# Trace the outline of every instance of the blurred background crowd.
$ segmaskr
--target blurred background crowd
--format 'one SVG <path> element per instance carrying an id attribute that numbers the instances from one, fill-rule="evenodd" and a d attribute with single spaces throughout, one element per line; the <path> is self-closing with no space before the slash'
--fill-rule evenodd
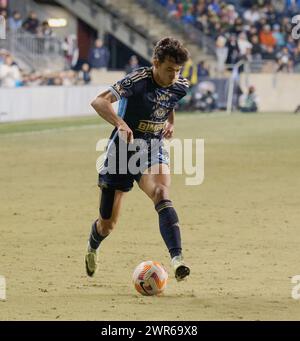
<path id="1" fill-rule="evenodd" d="M 207 111 L 224 108 L 224 99 L 221 106 L 217 89 L 221 87 L 212 78 L 229 79 L 234 72 L 234 65 L 242 61 L 258 65 L 259 72 L 290 73 L 300 72 L 300 41 L 292 35 L 295 24 L 291 19 L 300 13 L 300 0 L 229 0 L 153 0 L 151 3 L 165 10 L 167 19 L 175 21 L 184 27 L 194 27 L 198 34 L 209 39 L 213 47 L 213 62 L 204 58 L 190 59 L 182 70 L 182 75 L 190 81 L 191 87 L 190 93 L 181 104 L 183 108 Z M 25 44 L 28 37 L 34 42 L 34 58 L 48 55 L 51 63 L 52 51 L 63 56 L 63 65 L 58 68 L 25 68 L 15 54 L 16 48 L 0 43 L 0 86 L 8 88 L 38 86 L 67 86 L 92 84 L 95 72 L 104 72 L 113 70 L 121 59 L 121 69 L 127 74 L 142 66 L 150 65 L 150 60 L 146 60 L 130 50 L 130 46 L 122 50 L 120 43 L 109 43 L 105 36 L 89 29 L 91 33 L 88 40 L 81 35 L 81 47 L 79 41 L 81 32 L 78 28 L 58 36 L 55 26 L 34 10 L 22 11 L 11 5 L 14 0 L 0 0 L 0 15 L 6 19 L 7 36 L 13 36 L 17 47 Z M 249 88 L 243 91 L 236 85 L 235 92 L 239 98 L 237 106 L 246 110 L 257 111 L 259 101 L 254 86 L 249 84 Z M 239 74 L 245 70 L 242 64 L 237 70 Z M 110 0 L 100 0 L 104 4 L 114 2 Z M 39 4 L 45 0 L 30 0 Z M 78 22 L 81 29 L 85 27 L 79 20 Z"/>

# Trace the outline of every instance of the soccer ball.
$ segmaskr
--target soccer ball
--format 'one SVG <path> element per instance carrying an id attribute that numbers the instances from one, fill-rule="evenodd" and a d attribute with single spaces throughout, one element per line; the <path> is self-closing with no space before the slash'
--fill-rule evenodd
<path id="1" fill-rule="evenodd" d="M 133 273 L 133 283 L 137 291 L 141 294 L 147 296 L 158 295 L 162 293 L 166 287 L 167 284 L 168 274 L 164 267 L 160 263 L 153 261 L 146 261 L 139 264 L 135 269 Z"/>

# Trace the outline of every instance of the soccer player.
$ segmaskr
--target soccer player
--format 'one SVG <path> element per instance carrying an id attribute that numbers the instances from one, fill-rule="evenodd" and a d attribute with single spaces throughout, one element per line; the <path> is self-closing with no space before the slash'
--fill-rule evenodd
<path id="1" fill-rule="evenodd" d="M 97 267 L 97 250 L 102 241 L 112 232 L 117 222 L 124 194 L 133 188 L 134 179 L 142 191 L 152 200 L 158 214 L 160 232 L 171 256 L 171 262 L 177 281 L 182 280 L 190 274 L 190 269 L 184 262 L 182 254 L 181 239 L 178 216 L 169 197 L 170 177 L 168 159 L 161 143 L 164 138 L 171 138 L 174 130 L 174 109 L 178 101 L 186 95 L 189 85 L 188 81 L 180 75 L 181 68 L 189 58 L 189 52 L 177 39 L 166 37 L 158 42 L 153 50 L 153 67 L 143 67 L 134 71 L 99 95 L 91 104 L 97 113 L 105 120 L 115 127 L 111 135 L 106 151 L 106 156 L 99 175 L 99 185 L 101 192 L 99 215 L 98 219 L 93 223 L 89 239 L 87 252 L 85 258 L 86 271 L 89 276 L 93 276 Z M 120 157 L 124 156 L 129 157 L 138 152 L 149 155 L 143 161 L 139 160 L 139 169 L 137 173 L 132 171 L 127 163 L 124 172 L 124 165 L 120 165 Z M 146 147 L 141 146 L 134 151 L 125 150 L 121 156 L 120 147 L 122 143 L 129 147 L 138 139 L 143 141 Z M 120 100 L 118 114 L 114 111 L 112 103 Z M 116 161 L 114 172 L 108 164 L 113 164 L 112 160 Z"/>

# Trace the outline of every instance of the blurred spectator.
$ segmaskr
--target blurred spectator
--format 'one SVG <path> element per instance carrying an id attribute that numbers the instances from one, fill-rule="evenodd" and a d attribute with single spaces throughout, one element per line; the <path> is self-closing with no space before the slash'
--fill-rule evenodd
<path id="1" fill-rule="evenodd" d="M 294 52 L 293 59 L 294 67 L 294 71 L 296 72 L 300 72 L 300 44 L 299 42 Z"/>
<path id="2" fill-rule="evenodd" d="M 247 36 L 245 32 L 241 32 L 239 36 L 237 42 L 239 48 L 240 54 L 241 56 L 245 56 L 247 53 L 247 51 L 252 49 L 252 45 L 248 40 Z"/>
<path id="3" fill-rule="evenodd" d="M 255 88 L 252 86 L 250 86 L 248 90 L 248 93 L 240 96 L 239 103 L 240 111 L 245 112 L 257 112 L 258 108 L 258 98 L 255 92 Z"/>
<path id="4" fill-rule="evenodd" d="M 23 74 L 23 78 L 22 83 L 23 86 L 27 86 L 31 87 L 43 85 L 43 76 L 41 73 L 37 72 L 34 72 L 30 74 Z"/>
<path id="5" fill-rule="evenodd" d="M 278 67 L 277 72 L 283 71 L 288 72 L 292 72 L 293 64 L 289 51 L 287 47 L 285 47 L 276 55 L 277 59 Z"/>
<path id="6" fill-rule="evenodd" d="M 294 14 L 298 12 L 299 12 L 300 8 L 300 0 L 285 0 L 285 6 L 286 12 L 287 10 L 290 14 Z"/>
<path id="7" fill-rule="evenodd" d="M 22 21 L 21 15 L 19 11 L 14 11 L 12 17 L 11 16 L 8 20 L 8 27 L 10 31 L 15 32 L 21 29 L 23 24 L 23 19 Z"/>
<path id="8" fill-rule="evenodd" d="M 193 108 L 203 111 L 208 112 L 210 112 L 216 109 L 217 109 L 217 101 L 218 97 L 213 83 L 209 81 L 203 81 L 205 82 L 200 82 L 195 88 L 191 103 L 192 103 Z"/>
<path id="9" fill-rule="evenodd" d="M 72 70 L 66 70 L 68 71 L 61 72 L 59 75 L 62 81 L 62 85 L 65 86 L 70 86 L 75 85 L 77 79 L 76 78 L 76 72 Z"/>
<path id="10" fill-rule="evenodd" d="M 32 10 L 29 14 L 28 18 L 24 21 L 23 26 L 24 30 L 25 30 L 32 34 L 36 34 L 38 31 L 39 23 L 40 23 L 37 17 L 37 14 L 33 11 Z"/>
<path id="11" fill-rule="evenodd" d="M 222 20 L 224 21 L 230 25 L 234 25 L 235 21 L 238 17 L 239 16 L 235 9 L 235 6 L 231 4 L 228 4 L 224 10 L 223 9 Z"/>
<path id="12" fill-rule="evenodd" d="M 228 51 L 226 62 L 226 64 L 228 64 L 230 65 L 229 69 L 231 69 L 233 65 L 237 63 L 239 59 L 240 53 L 239 47 L 237 41 L 236 35 L 235 34 L 231 34 L 233 35 L 230 35 L 229 39 L 226 44 Z"/>
<path id="13" fill-rule="evenodd" d="M 65 38 L 64 44 L 63 42 L 62 47 L 62 48 L 64 52 L 65 60 L 65 69 L 75 68 L 78 61 L 79 56 L 79 52 L 77 40 L 77 36 L 74 34 L 72 34 Z"/>
<path id="14" fill-rule="evenodd" d="M 286 33 L 284 34 L 288 35 L 290 34 L 292 30 L 292 26 L 291 21 L 289 17 L 284 17 L 283 16 L 281 25 L 283 33 Z"/>
<path id="15" fill-rule="evenodd" d="M 8 18 L 7 11 L 6 9 L 0 8 L 0 15 L 6 19 Z"/>
<path id="16" fill-rule="evenodd" d="M 261 17 L 261 13 L 259 11 L 257 6 L 255 4 L 253 7 L 245 11 L 244 15 L 243 16 L 246 21 L 250 24 L 253 24 L 258 21 Z"/>
<path id="17" fill-rule="evenodd" d="M 41 26 L 40 27 L 39 32 L 40 36 L 45 37 L 53 37 L 54 35 L 53 31 L 49 25 L 48 21 L 43 21 Z"/>
<path id="18" fill-rule="evenodd" d="M 239 35 L 239 34 L 245 31 L 244 24 L 242 20 L 242 17 L 241 19 L 240 17 L 235 20 L 234 26 L 231 26 L 231 33 L 236 34 L 238 37 Z"/>
<path id="19" fill-rule="evenodd" d="M 225 63 L 227 59 L 228 53 L 228 48 L 226 45 L 226 39 L 224 35 L 219 35 L 216 41 L 216 46 L 217 64 L 217 70 L 220 74 L 224 73 L 225 67 Z"/>
<path id="20" fill-rule="evenodd" d="M 9 54 L 7 50 L 3 49 L 0 49 L 0 65 L 4 64 L 6 56 Z"/>
<path id="21" fill-rule="evenodd" d="M 191 58 L 190 57 L 188 61 L 187 61 L 182 69 L 181 73 L 184 78 L 188 79 L 191 86 L 193 86 L 198 83 L 197 66 L 196 68 Z"/>
<path id="22" fill-rule="evenodd" d="M 41 26 L 38 27 L 36 40 L 37 42 L 37 52 L 40 54 L 46 53 L 50 51 L 51 49 L 51 45 L 52 43 L 51 38 L 54 37 L 54 34 L 48 23 L 48 21 L 44 21 Z"/>
<path id="23" fill-rule="evenodd" d="M 266 17 L 268 24 L 272 26 L 277 22 L 277 18 L 278 14 L 276 12 L 274 5 L 270 2 L 265 4 L 264 12 L 264 16 Z"/>
<path id="24" fill-rule="evenodd" d="M 89 64 L 85 63 L 82 66 L 81 70 L 79 71 L 77 80 L 77 84 L 85 84 L 85 85 L 90 83 L 91 82 L 90 69 Z"/>
<path id="25" fill-rule="evenodd" d="M 268 60 L 275 60 L 276 56 L 276 53 L 274 47 L 270 46 L 268 46 L 263 52 L 263 59 Z"/>
<path id="26" fill-rule="evenodd" d="M 271 29 L 270 25 L 265 25 L 262 30 L 259 37 L 260 37 L 260 41 L 263 46 L 263 47 L 265 50 L 269 47 L 270 47 L 274 48 L 276 45 L 276 40 L 271 31 Z"/>
<path id="27" fill-rule="evenodd" d="M 182 16 L 182 20 L 184 24 L 194 24 L 195 22 L 195 17 L 194 17 L 192 8 L 190 8 L 186 13 L 186 14 Z"/>
<path id="28" fill-rule="evenodd" d="M 216 42 L 215 46 L 218 63 L 218 69 L 222 74 L 224 57 L 228 48 L 226 63 L 230 64 L 242 58 L 254 60 L 263 58 L 276 60 L 276 55 L 283 47 L 287 46 L 292 57 L 296 50 L 294 42 L 291 33 L 293 26 L 291 22 L 291 15 L 300 11 L 300 0 L 283 0 L 279 1 L 271 0 L 257 0 L 253 1 L 247 0 L 175 0 L 164 1 L 156 0 L 165 5 L 169 13 L 176 13 L 176 17 L 185 23 L 195 26 Z M 238 51 L 235 44 L 235 38 L 231 38 L 235 34 L 238 38 Z M 246 39 L 239 35 L 246 32 L 247 37 Z M 254 45 L 249 53 L 250 44 Z M 226 39 L 226 43 L 224 47 L 224 39 Z"/>
<path id="29" fill-rule="evenodd" d="M 63 79 L 61 77 L 57 76 L 53 78 L 49 84 L 49 85 L 56 86 L 62 86 L 63 84 Z"/>
<path id="30" fill-rule="evenodd" d="M 286 46 L 288 50 L 292 55 L 296 47 L 296 44 L 292 36 L 289 36 L 287 41 Z"/>
<path id="31" fill-rule="evenodd" d="M 100 69 L 105 69 L 105 71 L 108 67 L 109 60 L 110 56 L 109 50 L 104 46 L 102 40 L 98 39 L 97 39 L 93 48 L 92 47 L 89 53 L 89 58 L 88 60 L 91 67 L 91 68 Z"/>
<path id="32" fill-rule="evenodd" d="M 18 67 L 14 62 L 12 57 L 10 55 L 6 55 L 5 59 L 3 64 L 0 65 L 0 76 L 1 86 L 4 87 L 13 88 L 19 86 L 20 86 L 21 80 L 21 75 L 20 71 Z"/>
<path id="33" fill-rule="evenodd" d="M 132 55 L 129 60 L 128 64 L 125 66 L 125 70 L 126 74 L 128 74 L 137 69 L 140 67 L 138 59 L 136 55 Z"/>
<path id="34" fill-rule="evenodd" d="M 219 15 L 221 11 L 221 7 L 219 3 L 219 0 L 211 0 L 208 6 L 208 10 L 217 14 L 218 15 Z M 202 9 L 205 5 L 205 1 L 202 1 Z M 201 5 L 201 2 L 200 3 Z"/>
<path id="35" fill-rule="evenodd" d="M 276 46 L 279 48 L 283 47 L 285 44 L 285 38 L 282 32 L 279 24 L 275 24 L 273 27 L 273 35 L 276 41 Z"/>
<path id="36" fill-rule="evenodd" d="M 257 35 L 253 35 L 251 39 L 252 49 L 251 51 L 253 56 L 253 60 L 261 60 L 262 58 L 263 53 L 262 48 L 259 42 L 259 37 Z"/>
<path id="37" fill-rule="evenodd" d="M 196 18 L 195 26 L 207 35 L 209 35 L 209 25 L 210 25 L 208 17 L 206 14 L 201 15 Z"/>
<path id="38" fill-rule="evenodd" d="M 216 94 L 209 90 L 207 92 L 203 94 L 201 98 L 198 102 L 198 109 L 202 111 L 208 112 L 215 111 L 213 110 L 217 109 L 217 101 Z"/>
<path id="39" fill-rule="evenodd" d="M 168 0 L 167 4 L 166 5 L 170 17 L 176 17 L 177 15 L 177 6 L 174 0 Z"/>
<path id="40" fill-rule="evenodd" d="M 209 70 L 204 61 L 200 61 L 197 65 L 197 75 L 198 81 L 202 79 L 203 78 L 209 77 Z"/>
<path id="41" fill-rule="evenodd" d="M 250 28 L 248 32 L 247 33 L 249 42 L 251 40 L 253 36 L 258 36 L 258 30 L 256 26 L 250 26 Z"/>

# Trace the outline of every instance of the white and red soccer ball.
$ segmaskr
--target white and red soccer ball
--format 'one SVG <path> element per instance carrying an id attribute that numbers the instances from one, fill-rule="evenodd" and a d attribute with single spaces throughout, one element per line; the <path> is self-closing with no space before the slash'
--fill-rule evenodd
<path id="1" fill-rule="evenodd" d="M 158 295 L 162 293 L 166 287 L 168 278 L 168 274 L 164 267 L 160 263 L 153 261 L 146 261 L 139 264 L 135 269 L 133 275 L 133 283 L 137 291 L 141 294 L 147 296 Z"/>

